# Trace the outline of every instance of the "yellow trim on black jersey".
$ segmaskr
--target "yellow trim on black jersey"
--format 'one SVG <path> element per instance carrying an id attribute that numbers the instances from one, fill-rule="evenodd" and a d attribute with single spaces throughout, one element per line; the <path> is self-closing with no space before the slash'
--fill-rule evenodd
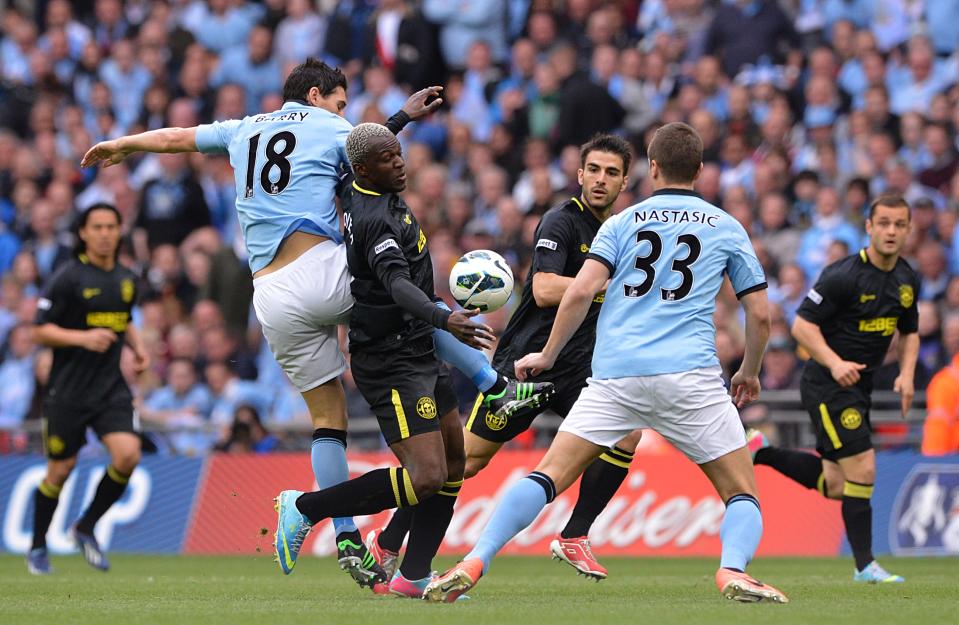
<path id="1" fill-rule="evenodd" d="M 859 253 L 861 259 L 864 263 L 868 263 L 868 257 L 865 248 L 862 248 Z"/>
<path id="2" fill-rule="evenodd" d="M 381 196 L 381 193 L 379 193 L 369 190 L 363 188 L 358 185 L 354 179 L 352 185 L 354 189 L 364 194 L 374 196 Z"/>
<path id="3" fill-rule="evenodd" d="M 585 212 L 585 208 L 584 206 L 578 198 L 574 197 L 570 198 L 579 208 L 581 212 Z"/>
<path id="4" fill-rule="evenodd" d="M 479 411 L 484 399 L 483 393 L 479 393 L 477 397 L 465 427 L 468 431 L 472 431 L 472 425 Z"/>

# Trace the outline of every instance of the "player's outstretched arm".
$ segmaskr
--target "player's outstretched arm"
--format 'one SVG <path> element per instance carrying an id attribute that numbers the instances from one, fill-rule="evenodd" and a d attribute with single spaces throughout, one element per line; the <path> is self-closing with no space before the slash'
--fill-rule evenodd
<path id="1" fill-rule="evenodd" d="M 806 350 L 815 361 L 829 369 L 834 380 L 845 388 L 857 383 L 860 378 L 860 371 L 866 368 L 865 364 L 857 363 L 843 360 L 827 343 L 818 325 L 797 315 L 792 327 L 792 334 L 802 348 Z"/>
<path id="2" fill-rule="evenodd" d="M 901 393 L 901 412 L 903 420 L 907 417 L 915 393 L 914 384 L 914 375 L 920 347 L 920 340 L 917 332 L 899 335 L 898 348 L 898 354 L 900 373 L 894 381 L 894 391 Z"/>
<path id="3" fill-rule="evenodd" d="M 760 388 L 759 375 L 763 357 L 770 332 L 771 325 L 769 312 L 768 295 L 765 288 L 745 294 L 740 300 L 745 311 L 745 352 L 741 366 L 731 381 L 734 402 L 740 407 L 759 398 Z"/>
<path id="4" fill-rule="evenodd" d="M 81 167 L 92 167 L 103 161 L 105 167 L 120 163 L 129 155 L 135 152 L 170 153 L 187 152 L 199 152 L 196 142 L 196 127 L 189 128 L 163 128 L 123 137 L 98 143 L 88 150 L 81 161 Z"/>
<path id="5" fill-rule="evenodd" d="M 559 354 L 582 323 L 588 313 L 592 301 L 598 293 L 604 289 L 610 276 L 609 268 L 604 264 L 588 257 L 584 264 L 571 284 L 567 287 L 560 303 L 550 336 L 542 352 L 529 354 L 515 363 L 515 372 L 518 379 L 525 380 L 527 375 L 534 376 L 541 371 L 552 368 Z"/>

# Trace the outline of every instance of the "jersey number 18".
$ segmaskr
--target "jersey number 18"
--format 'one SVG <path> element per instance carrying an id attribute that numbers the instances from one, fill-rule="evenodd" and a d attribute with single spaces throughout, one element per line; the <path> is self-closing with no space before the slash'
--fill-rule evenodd
<path id="1" fill-rule="evenodd" d="M 296 144 L 296 136 L 290 131 L 281 131 L 271 137 L 266 146 L 265 153 L 267 160 L 260 172 L 259 181 L 263 190 L 270 195 L 276 195 L 280 193 L 288 186 L 291 176 L 291 164 L 288 158 L 295 148 Z M 249 138 L 249 146 L 245 193 L 244 197 L 248 199 L 253 197 L 255 192 L 254 175 L 258 145 L 260 140 L 261 132 Z M 279 177 L 275 182 L 271 180 L 271 173 L 274 168 L 279 169 Z M 284 142 L 282 150 L 277 152 L 276 147 L 280 140 Z"/>

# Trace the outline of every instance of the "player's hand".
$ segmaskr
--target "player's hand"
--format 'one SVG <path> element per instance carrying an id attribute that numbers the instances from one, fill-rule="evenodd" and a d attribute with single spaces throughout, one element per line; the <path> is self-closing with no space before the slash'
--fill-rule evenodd
<path id="1" fill-rule="evenodd" d="M 461 310 L 452 312 L 448 319 L 447 330 L 460 341 L 474 348 L 483 350 L 491 348 L 495 338 L 491 327 L 474 322 L 469 319 L 479 314 L 479 310 Z"/>
<path id="2" fill-rule="evenodd" d="M 98 143 L 88 150 L 81 160 L 81 167 L 86 168 L 94 166 L 101 162 L 104 162 L 104 167 L 109 167 L 123 161 L 130 153 L 120 148 L 118 140 L 109 140 Z"/>
<path id="3" fill-rule="evenodd" d="M 551 369 L 554 365 L 555 361 L 546 356 L 542 351 L 528 354 L 514 363 L 514 372 L 518 380 L 524 381 L 529 377 L 534 377 L 538 375 L 543 371 Z"/>
<path id="4" fill-rule="evenodd" d="M 442 105 L 443 99 L 439 97 L 443 89 L 443 86 L 430 86 L 411 95 L 401 109 L 407 113 L 412 120 L 415 120 L 425 116 L 434 111 Z M 427 100 L 432 97 L 436 98 L 427 105 Z"/>
<path id="5" fill-rule="evenodd" d="M 94 328 L 85 331 L 82 346 L 83 348 L 93 352 L 102 353 L 106 352 L 117 339 L 117 334 L 111 330 L 104 328 Z"/>
<path id="6" fill-rule="evenodd" d="M 859 372 L 866 368 L 865 364 L 858 363 L 840 360 L 837 364 L 830 368 L 831 375 L 838 384 L 843 387 L 849 387 L 857 383 L 861 377 Z"/>
<path id="7" fill-rule="evenodd" d="M 146 350 L 136 348 L 133 350 L 134 356 L 134 362 L 133 364 L 134 372 L 139 375 L 146 371 L 150 366 L 151 362 L 151 358 Z"/>
<path id="8" fill-rule="evenodd" d="M 748 404 L 759 399 L 761 388 L 761 384 L 758 376 L 747 376 L 740 369 L 731 379 L 731 388 L 734 402 L 738 408 L 742 408 Z"/>
<path id="9" fill-rule="evenodd" d="M 913 379 L 901 375 L 896 377 L 893 388 L 894 391 L 901 394 L 901 415 L 904 420 L 907 418 L 915 392 Z"/>

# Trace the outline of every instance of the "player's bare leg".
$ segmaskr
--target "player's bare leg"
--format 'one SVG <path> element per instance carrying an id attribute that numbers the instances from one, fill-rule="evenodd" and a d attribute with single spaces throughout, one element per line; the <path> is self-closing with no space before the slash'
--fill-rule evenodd
<path id="1" fill-rule="evenodd" d="M 480 437 L 474 433 L 463 428 L 463 435 L 466 461 L 464 478 L 469 479 L 486 467 L 493 457 L 499 450 L 504 443 L 489 441 Z"/>
<path id="2" fill-rule="evenodd" d="M 345 391 L 338 376 L 302 394 L 309 410 L 314 429 L 311 450 L 312 467 L 318 486 L 324 488 L 349 480 L 348 466 L 345 458 L 347 419 Z M 372 587 L 376 584 L 388 581 L 385 573 L 368 551 L 352 518 L 338 518 L 333 520 L 336 539 L 338 562 L 340 568 L 348 572 L 361 587 Z"/>
<path id="3" fill-rule="evenodd" d="M 720 532 L 723 548 L 720 566 L 716 574 L 717 587 L 726 598 L 744 602 L 764 602 L 787 603 L 788 599 L 782 592 L 747 575 L 745 570 L 757 547 L 762 533 L 762 521 L 751 455 L 747 447 L 743 447 L 699 466 L 716 488 L 717 493 L 727 506 L 726 514 Z"/>
<path id="4" fill-rule="evenodd" d="M 843 489 L 845 478 L 842 470 L 839 464 L 830 460 L 822 459 L 823 476 L 821 482 L 822 486 L 817 488 L 824 497 L 836 500 L 842 500 Z"/>
<path id="5" fill-rule="evenodd" d="M 642 429 L 637 429 L 625 437 L 589 465 L 582 476 L 578 498 L 570 518 L 560 535 L 550 543 L 550 551 L 553 558 L 571 565 L 579 574 L 598 581 L 608 577 L 608 571 L 594 556 L 588 538 L 589 530 L 596 519 L 605 508 L 627 476 L 634 453 L 642 437 Z"/>

